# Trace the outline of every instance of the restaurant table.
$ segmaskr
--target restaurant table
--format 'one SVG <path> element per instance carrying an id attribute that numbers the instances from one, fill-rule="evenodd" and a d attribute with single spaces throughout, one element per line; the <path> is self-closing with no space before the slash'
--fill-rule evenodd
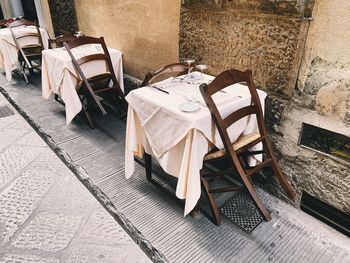
<path id="1" fill-rule="evenodd" d="M 0 29 L 0 67 L 5 71 L 7 80 L 11 82 L 12 76 L 12 70 L 16 70 L 18 63 L 18 49 L 16 45 L 10 30 L 11 29 L 5 28 Z M 23 33 L 36 33 L 37 31 L 36 27 L 32 26 L 23 27 L 13 28 L 13 31 L 18 34 Z M 38 37 L 26 37 L 18 40 L 21 45 L 38 44 Z M 48 43 L 49 37 L 45 29 L 39 28 L 41 35 L 44 49 L 48 49 Z"/>
<path id="2" fill-rule="evenodd" d="M 47 99 L 49 98 L 52 93 L 58 94 L 65 104 L 66 119 L 67 126 L 82 109 L 82 105 L 76 89 L 80 77 L 78 72 L 74 66 L 71 58 L 65 48 L 56 48 L 54 49 L 44 50 L 42 53 L 42 96 Z M 124 92 L 122 58 L 122 52 L 111 48 L 108 48 L 113 68 L 121 89 Z M 107 67 L 105 61 L 94 61 L 81 65 L 82 70 L 87 78 L 102 72 L 106 72 Z M 83 56 L 100 53 L 103 53 L 101 45 L 89 44 L 72 49 L 73 55 L 78 59 Z"/>
<path id="3" fill-rule="evenodd" d="M 193 72 L 183 80 L 176 78 L 170 78 L 152 85 L 131 91 L 126 97 L 129 104 L 127 119 L 125 158 L 125 177 L 130 178 L 134 171 L 134 156 L 142 157 L 145 152 L 155 157 L 165 172 L 178 178 L 176 190 L 176 196 L 181 199 L 185 199 L 185 215 L 192 211 L 200 198 L 201 192 L 200 171 L 202 167 L 204 157 L 215 145 L 218 149 L 223 149 L 223 143 L 199 90 L 200 82 L 210 82 L 214 77 L 205 74 L 201 77 L 200 72 Z M 247 86 L 240 84 L 234 84 L 215 94 L 213 98 L 223 119 L 233 111 L 249 105 L 252 100 Z M 247 116 L 234 123 L 228 130 L 229 135 L 232 142 L 236 141 L 239 136 L 259 131 L 256 116 Z M 199 106 L 198 110 L 191 112 L 185 112 L 183 105 L 187 103 L 191 101 Z M 257 90 L 263 109 L 266 95 L 265 91 Z M 258 144 L 250 150 L 260 150 L 262 145 Z M 249 164 L 253 164 L 260 160 L 251 159 Z M 169 93 L 160 91 L 154 87 L 161 88 Z"/>

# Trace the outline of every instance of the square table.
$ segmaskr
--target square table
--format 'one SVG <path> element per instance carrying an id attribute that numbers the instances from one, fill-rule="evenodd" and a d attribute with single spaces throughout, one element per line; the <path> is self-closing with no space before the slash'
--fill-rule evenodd
<path id="1" fill-rule="evenodd" d="M 17 68 L 18 60 L 18 49 L 14 41 L 13 37 L 9 28 L 0 29 L 0 67 L 5 71 L 7 80 L 11 82 L 12 76 L 12 70 L 15 70 Z M 22 33 L 36 33 L 37 31 L 36 27 L 32 26 L 28 26 L 22 27 L 13 28 L 14 32 L 19 34 Z M 48 49 L 49 39 L 48 33 L 45 29 L 39 28 L 39 32 L 40 31 L 44 49 Z M 38 44 L 38 37 L 26 37 L 19 40 L 20 44 L 23 45 Z"/>
<path id="2" fill-rule="evenodd" d="M 67 126 L 82 109 L 82 104 L 76 90 L 77 85 L 80 80 L 80 76 L 73 64 L 71 58 L 65 48 L 57 48 L 53 49 L 45 50 L 42 53 L 42 96 L 47 99 L 49 98 L 52 93 L 58 94 L 65 104 L 66 119 Z M 121 51 L 110 48 L 108 48 L 113 68 L 121 89 L 124 91 L 122 55 Z M 87 78 L 106 71 L 107 67 L 105 61 L 94 61 L 82 65 L 82 70 Z M 74 48 L 72 51 L 73 55 L 77 58 L 93 54 L 103 53 L 101 45 L 89 44 Z"/>
<path id="3" fill-rule="evenodd" d="M 202 167 L 204 156 L 215 146 L 222 150 L 223 145 L 218 131 L 199 91 L 199 82 L 210 82 L 214 77 L 204 74 L 202 78 L 199 72 L 194 72 L 186 79 L 202 79 L 198 82 L 179 81 L 176 77 L 152 85 L 131 91 L 126 97 L 129 104 L 127 122 L 125 156 L 125 174 L 127 179 L 134 173 L 134 156 L 142 157 L 145 152 L 155 157 L 165 172 L 178 178 L 176 190 L 176 196 L 181 199 L 185 199 L 185 215 L 192 211 L 200 198 L 201 192 L 200 171 Z M 223 119 L 233 111 L 251 104 L 251 96 L 247 86 L 240 84 L 236 84 L 225 88 L 222 92 L 216 93 L 213 98 Z M 228 130 L 229 135 L 232 142 L 236 141 L 239 136 L 259 131 L 256 116 L 247 116 L 234 123 Z M 186 112 L 180 110 L 179 105 L 190 100 L 199 105 L 198 111 Z M 258 90 L 259 99 L 264 110 L 264 101 L 267 95 L 264 91 Z M 262 145 L 253 146 L 252 150 L 260 150 Z M 154 86 L 166 90 L 168 94 L 157 90 Z"/>

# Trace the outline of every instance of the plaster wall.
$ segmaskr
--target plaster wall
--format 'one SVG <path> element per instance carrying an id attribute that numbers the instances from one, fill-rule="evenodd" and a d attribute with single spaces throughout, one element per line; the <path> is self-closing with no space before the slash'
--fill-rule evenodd
<path id="1" fill-rule="evenodd" d="M 337 0 L 331 1 L 317 0 L 315 4 L 313 15 L 313 21 L 311 22 L 298 80 L 298 86 L 299 96 L 295 98 L 303 103 L 308 107 L 312 109 L 316 109 L 320 114 L 326 115 L 342 121 L 349 126 L 350 122 L 350 36 L 349 28 L 350 22 L 350 1 L 346 0 Z"/>
<path id="2" fill-rule="evenodd" d="M 305 56 L 303 62 L 309 65 L 311 60 L 317 56 L 321 57 L 321 58 L 330 62 L 337 62 L 345 64 L 350 62 L 350 34 L 349 30 L 350 20 L 350 2 L 347 0 L 334 0 L 330 1 L 320 0 L 316 0 L 313 12 L 313 20 L 311 24 L 307 40 Z"/>
<path id="3" fill-rule="evenodd" d="M 91 0 L 76 0 L 75 3 L 79 30 L 86 34 L 98 37 L 103 35 L 108 46 L 122 51 L 124 60 L 124 72 L 142 80 L 148 71 L 153 71 L 167 64 L 178 62 L 179 58 L 178 52 L 179 32 L 180 0 L 173 0 L 169 1 L 159 0 L 136 0 L 132 1 L 118 0 L 113 1 Z"/>
<path id="4" fill-rule="evenodd" d="M 297 144 L 303 123 L 309 124 L 342 134 L 350 138 L 350 35 L 349 31 L 350 17 L 350 2 L 346 0 L 336 0 L 332 1 L 316 0 L 313 12 L 301 65 L 299 72 L 297 85 L 292 98 L 282 103 L 285 107 L 275 106 L 275 112 L 281 111 L 278 115 L 283 116 L 272 125 L 271 133 L 276 149 L 280 154 L 280 163 L 285 173 L 289 176 L 298 192 L 305 191 L 319 199 L 345 212 L 350 214 L 350 164 L 301 147 Z"/>

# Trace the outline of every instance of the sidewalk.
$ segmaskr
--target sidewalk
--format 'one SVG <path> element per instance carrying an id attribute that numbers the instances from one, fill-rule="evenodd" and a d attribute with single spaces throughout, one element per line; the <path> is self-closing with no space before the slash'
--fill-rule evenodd
<path id="1" fill-rule="evenodd" d="M 151 262 L 148 258 L 104 208 L 99 203 L 87 189 L 80 183 L 76 177 L 62 162 L 17 112 L 12 108 L 4 97 L 0 94 L 0 115 L 5 112 L 13 115 L 6 117 L 0 117 L 0 262 L 93 262 Z"/>

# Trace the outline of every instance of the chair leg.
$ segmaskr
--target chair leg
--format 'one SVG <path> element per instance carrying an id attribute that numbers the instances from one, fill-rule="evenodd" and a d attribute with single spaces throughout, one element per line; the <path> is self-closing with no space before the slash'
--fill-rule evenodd
<path id="1" fill-rule="evenodd" d="M 265 221 L 270 221 L 272 218 L 270 214 L 263 203 L 262 203 L 255 190 L 252 184 L 251 180 L 249 180 L 245 173 L 243 171 L 242 167 L 239 167 L 239 169 L 237 163 L 236 165 L 237 169 L 240 176 L 244 184 L 252 199 L 252 200 L 255 204 L 260 212 Z"/>
<path id="2" fill-rule="evenodd" d="M 27 85 L 28 83 L 29 85 L 29 81 L 27 76 L 24 70 L 23 70 L 22 74 L 23 74 L 24 79 Z"/>
<path id="3" fill-rule="evenodd" d="M 93 129 L 95 128 L 95 125 L 93 120 L 92 120 L 91 116 L 88 112 L 84 104 L 82 104 L 82 110 L 88 122 L 90 128 Z"/>
<path id="4" fill-rule="evenodd" d="M 282 187 L 289 197 L 294 200 L 296 196 L 295 192 L 292 189 L 292 188 L 287 180 L 285 176 L 282 172 L 274 156 L 272 158 L 273 162 L 272 163 L 272 167 L 277 178 Z"/>
<path id="5" fill-rule="evenodd" d="M 28 84 L 29 84 L 28 78 L 26 74 L 24 64 L 23 66 L 21 62 L 20 64 L 20 70 L 27 85 Z M 24 61 L 23 63 L 25 63 Z"/>
<path id="6" fill-rule="evenodd" d="M 113 95 L 114 101 L 115 99 L 116 107 L 117 111 L 120 113 L 120 117 L 122 118 L 126 117 L 126 112 L 125 108 L 123 104 L 124 103 L 122 98 L 120 98 L 118 90 L 115 90 L 115 91 Z"/>
<path id="7" fill-rule="evenodd" d="M 215 225 L 220 225 L 221 221 L 221 216 L 215 200 L 212 194 L 210 193 L 209 189 L 209 185 L 207 181 L 202 175 L 202 170 L 200 173 L 202 187 L 204 190 L 205 195 L 209 203 L 210 209 L 213 216 L 213 220 Z"/>
<path id="8" fill-rule="evenodd" d="M 197 219 L 200 218 L 201 213 L 200 212 L 200 199 L 194 208 L 190 213 L 190 215 L 193 219 Z"/>
<path id="9" fill-rule="evenodd" d="M 284 174 L 282 172 L 279 166 L 276 158 L 274 154 L 273 153 L 271 144 L 267 141 L 265 141 L 264 146 L 267 151 L 266 152 L 267 156 L 272 159 L 272 167 L 275 174 L 280 184 L 289 197 L 293 199 L 294 200 L 296 196 L 296 195 L 286 178 Z"/>
<path id="10" fill-rule="evenodd" d="M 147 181 L 152 181 L 152 156 L 150 154 L 144 153 L 145 166 L 146 174 Z"/>

